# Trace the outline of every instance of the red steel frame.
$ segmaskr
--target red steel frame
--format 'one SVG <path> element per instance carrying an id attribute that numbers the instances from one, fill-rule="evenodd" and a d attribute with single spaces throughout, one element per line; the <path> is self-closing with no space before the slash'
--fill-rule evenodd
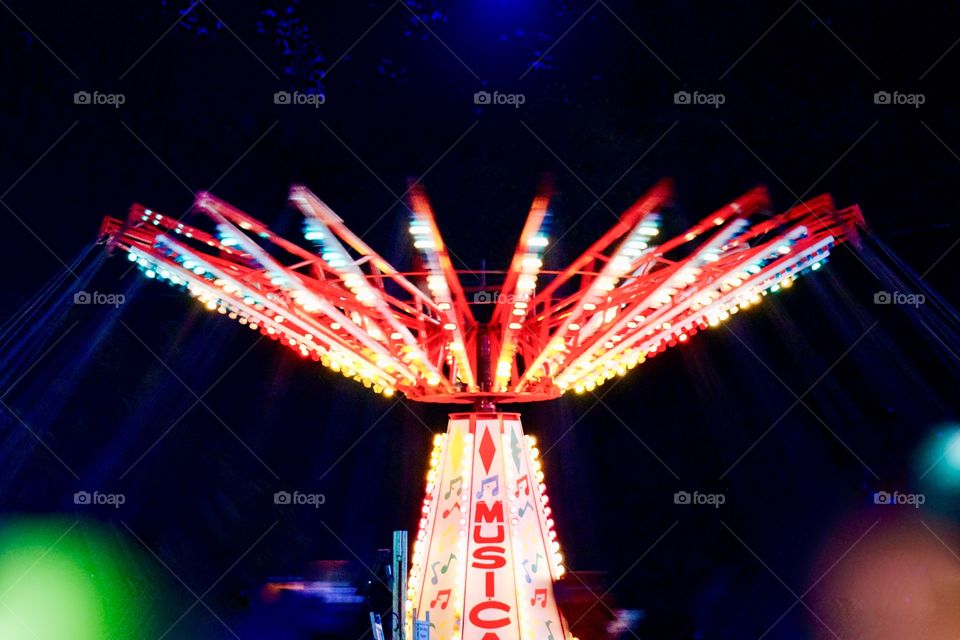
<path id="1" fill-rule="evenodd" d="M 501 282 L 498 292 L 476 292 L 470 300 L 437 227 L 430 201 L 420 188 L 412 189 L 410 231 L 424 266 L 421 271 L 400 271 L 348 229 L 340 217 L 305 187 L 293 186 L 289 201 L 304 216 L 304 241 L 294 242 L 214 196 L 201 192 L 195 206 L 214 227 L 206 231 L 135 204 L 125 220 L 106 217 L 101 230 L 111 247 L 125 251 L 147 275 L 184 288 L 207 305 L 386 395 L 399 391 L 412 400 L 483 405 L 557 398 L 567 390 L 586 391 L 762 299 L 770 291 L 789 286 L 799 274 L 818 268 L 836 244 L 856 238 L 862 218 L 857 206 L 837 210 L 828 194 L 817 197 L 770 217 L 769 198 L 764 188 L 753 189 L 714 212 L 683 233 L 659 242 L 664 210 L 671 203 L 672 185 L 666 180 L 655 185 L 629 208 L 612 228 L 562 270 L 545 270 L 542 263 L 550 244 L 545 229 L 551 193 L 545 188 L 534 199 L 507 271 L 470 272 Z M 495 296 L 497 303 L 488 322 L 477 321 L 473 307 Z"/>

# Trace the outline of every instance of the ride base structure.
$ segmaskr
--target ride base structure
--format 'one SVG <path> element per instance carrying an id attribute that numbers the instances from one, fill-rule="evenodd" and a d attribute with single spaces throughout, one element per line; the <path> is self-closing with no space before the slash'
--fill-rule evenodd
<path id="1" fill-rule="evenodd" d="M 206 220 L 206 230 L 135 204 L 125 219 L 105 218 L 100 233 L 110 249 L 123 251 L 145 275 L 183 290 L 204 305 L 387 397 L 400 391 L 408 400 L 472 405 L 472 412 L 452 413 L 445 433 L 435 435 L 411 565 L 400 636 L 412 637 L 413 616 L 430 613 L 431 637 L 441 640 L 573 640 L 574 634 L 555 599 L 554 586 L 566 573 L 535 438 L 525 435 L 518 414 L 497 411 L 497 405 L 555 399 L 568 392 L 586 393 L 790 286 L 803 274 L 820 269 L 838 243 L 857 240 L 863 219 L 857 206 L 837 210 L 827 194 L 774 215 L 765 189 L 753 189 L 668 240 L 660 237 L 673 186 L 662 180 L 620 216 L 616 224 L 567 266 L 547 270 L 550 190 L 544 187 L 534 199 L 509 266 L 505 271 L 459 271 L 441 236 L 425 192 L 411 189 L 409 228 L 420 267 L 401 272 L 349 230 L 337 214 L 302 185 L 291 188 L 290 204 L 303 214 L 303 238 L 289 239 L 209 193 L 199 193 L 194 207 Z M 482 286 L 468 286 L 467 278 L 480 278 Z"/>

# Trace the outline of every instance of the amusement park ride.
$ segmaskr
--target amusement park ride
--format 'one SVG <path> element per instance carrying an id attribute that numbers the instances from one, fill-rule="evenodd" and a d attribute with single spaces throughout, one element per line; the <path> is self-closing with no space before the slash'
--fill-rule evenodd
<path id="1" fill-rule="evenodd" d="M 772 216 L 766 190 L 755 188 L 670 239 L 661 239 L 662 213 L 671 198 L 671 183 L 663 180 L 640 198 L 608 232 L 562 270 L 546 270 L 543 262 L 550 245 L 546 230 L 550 192 L 545 188 L 534 200 L 507 271 L 458 272 L 439 232 L 428 198 L 418 187 L 411 190 L 409 230 L 422 268 L 401 272 L 349 230 L 338 215 L 303 186 L 292 187 L 289 201 L 303 216 L 303 241 L 281 237 L 257 220 L 205 192 L 198 196 L 195 208 L 209 219 L 208 232 L 135 204 L 126 219 L 105 218 L 101 234 L 112 248 L 124 251 L 145 275 L 184 290 L 206 306 L 387 397 L 399 392 L 414 401 L 471 405 L 450 416 L 447 431 L 434 439 L 404 608 L 406 637 L 412 637 L 413 612 L 430 612 L 431 636 L 443 640 L 569 639 L 574 637 L 554 598 L 554 584 L 565 572 L 535 439 L 524 434 L 518 414 L 498 411 L 497 405 L 555 399 L 568 392 L 585 393 L 762 300 L 766 295 L 791 286 L 798 276 L 821 267 L 836 244 L 856 239 L 862 218 L 857 206 L 837 210 L 827 194 Z M 467 274 L 500 282 L 495 290 L 465 288 L 460 279 Z M 489 309 L 489 321 L 474 317 Z"/>

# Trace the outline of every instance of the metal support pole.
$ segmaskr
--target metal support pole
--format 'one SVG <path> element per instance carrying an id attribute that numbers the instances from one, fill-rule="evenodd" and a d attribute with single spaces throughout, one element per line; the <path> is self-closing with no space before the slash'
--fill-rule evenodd
<path id="1" fill-rule="evenodd" d="M 393 547 L 392 578 L 391 582 L 393 618 L 392 635 L 393 640 L 405 640 L 405 608 L 407 597 L 408 551 L 407 531 L 401 530 L 393 532 Z"/>

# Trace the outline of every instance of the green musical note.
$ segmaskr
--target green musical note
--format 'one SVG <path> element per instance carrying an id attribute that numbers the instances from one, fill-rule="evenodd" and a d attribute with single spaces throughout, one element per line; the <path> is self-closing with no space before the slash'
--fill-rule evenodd
<path id="1" fill-rule="evenodd" d="M 537 553 L 534 561 L 531 566 L 532 573 L 536 573 L 538 569 L 538 565 L 539 561 L 543 559 L 543 556 L 539 553 Z"/>
<path id="2" fill-rule="evenodd" d="M 462 484 L 462 474 L 450 480 L 448 485 L 448 489 L 444 495 L 444 499 L 449 499 L 453 492 L 453 487 L 456 483 L 459 489 Z"/>
<path id="3" fill-rule="evenodd" d="M 431 564 L 432 575 L 431 582 L 434 585 L 438 584 L 439 580 L 436 567 L 437 565 L 441 565 L 441 561 L 437 561 Z M 455 554 L 451 553 L 446 564 L 443 564 L 440 569 L 440 574 L 446 574 L 451 564 L 456 558 Z"/>
<path id="4" fill-rule="evenodd" d="M 515 429 L 511 429 L 510 434 L 511 434 L 510 447 L 513 461 L 518 474 L 519 473 L 520 467 L 520 459 L 521 449 L 519 445 L 519 441 Z"/>

